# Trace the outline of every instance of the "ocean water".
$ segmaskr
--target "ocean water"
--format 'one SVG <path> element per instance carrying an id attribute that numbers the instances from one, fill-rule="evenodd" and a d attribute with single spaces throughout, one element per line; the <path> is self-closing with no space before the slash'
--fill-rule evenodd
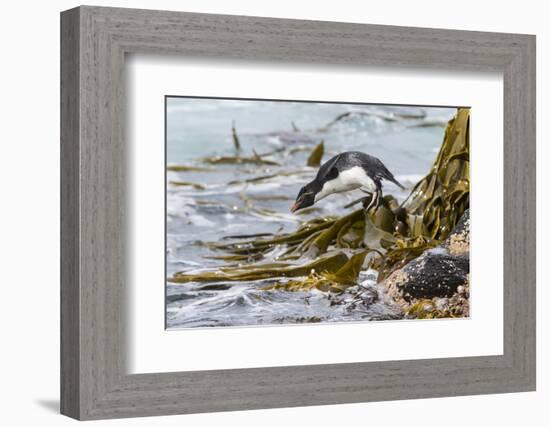
<path id="1" fill-rule="evenodd" d="M 311 151 L 321 140 L 325 145 L 324 161 L 339 152 L 353 150 L 364 151 L 379 158 L 405 187 L 410 188 L 429 171 L 442 142 L 445 124 L 456 112 L 455 108 L 259 101 L 182 98 L 173 97 L 167 99 L 167 164 L 193 166 L 210 169 L 206 171 L 167 172 L 166 217 L 166 268 L 168 277 L 179 271 L 195 272 L 216 270 L 223 262 L 210 257 L 224 254 L 210 249 L 204 242 L 233 241 L 227 237 L 260 233 L 274 234 L 294 231 L 302 222 L 319 216 L 340 215 L 350 211 L 343 206 L 362 196 L 359 191 L 330 196 L 315 205 L 315 210 L 304 215 L 291 214 L 289 210 L 300 188 L 315 176 L 317 169 L 304 166 Z M 191 283 L 166 285 L 166 317 L 168 329 L 196 327 L 243 326 L 312 322 L 331 322 L 387 319 L 396 317 L 397 310 L 385 297 L 376 284 L 376 271 L 361 272 L 360 285 L 341 295 L 329 295 L 316 290 L 309 292 L 266 291 L 258 289 L 266 284 L 262 281 L 233 283 Z M 231 130 L 234 123 L 240 142 L 242 156 L 273 153 L 265 158 L 275 161 L 278 165 L 233 164 L 229 165 L 207 165 L 202 159 L 213 156 L 232 156 L 236 155 Z M 409 193 L 389 183 L 384 183 L 384 194 L 391 193 L 400 201 Z M 327 127 L 337 116 L 349 112 L 353 114 Z M 274 174 L 272 179 L 255 182 L 243 181 Z M 268 259 L 275 259 L 282 247 L 270 253 Z M 176 181 L 195 185 L 173 185 Z M 335 299 L 346 303 L 334 304 Z"/>

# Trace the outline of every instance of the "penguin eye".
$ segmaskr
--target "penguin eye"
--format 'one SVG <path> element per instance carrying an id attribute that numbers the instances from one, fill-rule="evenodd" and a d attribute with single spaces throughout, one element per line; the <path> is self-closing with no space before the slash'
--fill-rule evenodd
<path id="1" fill-rule="evenodd" d="M 306 196 L 310 196 L 314 194 L 313 192 L 309 191 L 304 191 L 299 194 L 297 199 L 301 202 Z"/>

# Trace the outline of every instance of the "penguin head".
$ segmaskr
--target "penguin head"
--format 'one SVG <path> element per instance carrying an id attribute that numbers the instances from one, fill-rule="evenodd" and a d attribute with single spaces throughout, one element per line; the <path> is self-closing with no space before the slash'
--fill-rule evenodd
<path id="1" fill-rule="evenodd" d="M 318 191 L 315 188 L 315 186 L 310 183 L 300 189 L 300 190 L 293 205 L 289 210 L 293 213 L 301 209 L 311 206 L 315 203 L 315 195 Z"/>

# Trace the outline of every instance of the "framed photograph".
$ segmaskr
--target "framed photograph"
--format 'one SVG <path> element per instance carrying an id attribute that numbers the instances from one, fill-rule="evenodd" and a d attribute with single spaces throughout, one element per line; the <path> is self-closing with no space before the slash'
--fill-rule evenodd
<path id="1" fill-rule="evenodd" d="M 61 232 L 61 412 L 82 420 L 524 391 L 535 390 L 535 36 L 82 6 L 61 14 Z"/>

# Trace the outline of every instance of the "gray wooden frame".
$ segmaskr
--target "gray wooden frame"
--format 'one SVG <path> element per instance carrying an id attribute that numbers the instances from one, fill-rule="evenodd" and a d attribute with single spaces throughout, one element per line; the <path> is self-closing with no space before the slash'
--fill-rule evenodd
<path id="1" fill-rule="evenodd" d="M 92 419 L 299 406 L 475 394 L 526 391 L 535 390 L 535 36 L 506 34 L 187 13 L 92 7 L 84 6 L 61 13 L 61 413 L 79 419 Z M 124 57 L 132 52 L 174 54 L 190 57 L 208 57 L 346 65 L 388 65 L 396 67 L 423 67 L 453 70 L 486 70 L 503 72 L 504 80 L 504 355 L 496 356 L 417 360 L 127 375 L 125 368 L 126 328 L 125 322 L 126 248 L 125 200 Z"/>

